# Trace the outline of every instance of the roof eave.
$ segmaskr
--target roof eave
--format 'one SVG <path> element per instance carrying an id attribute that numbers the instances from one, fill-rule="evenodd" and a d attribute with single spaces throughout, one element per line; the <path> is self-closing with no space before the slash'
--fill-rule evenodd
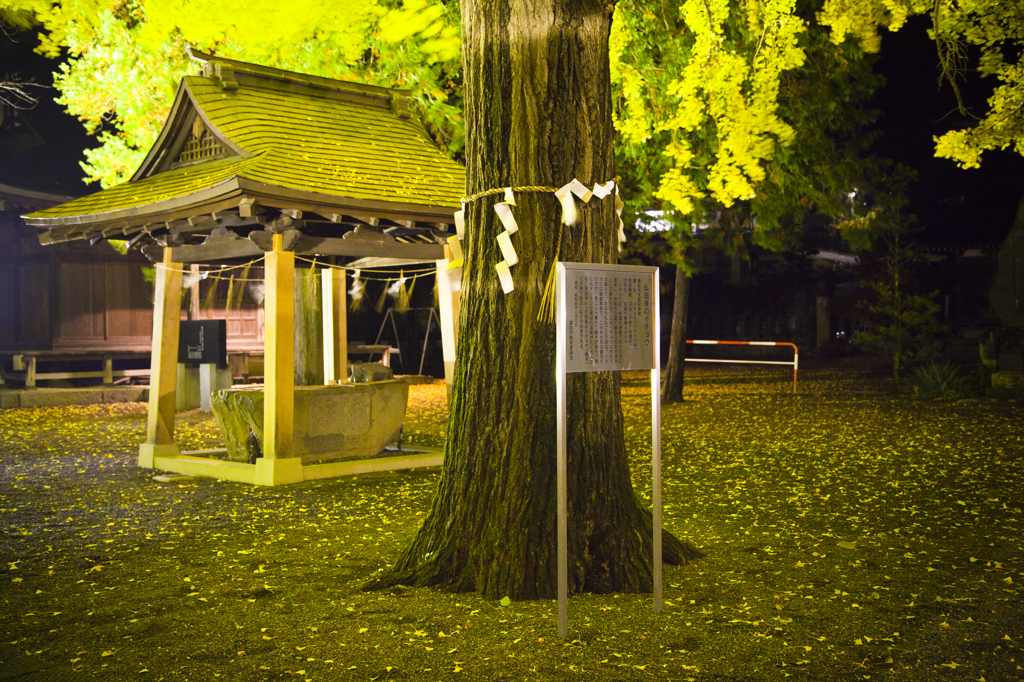
<path id="1" fill-rule="evenodd" d="M 183 78 L 179 83 L 173 104 L 156 140 L 150 149 L 146 157 L 128 182 L 136 182 L 150 175 L 161 159 L 161 153 L 165 148 L 169 139 L 173 138 L 179 127 L 176 123 L 186 115 L 187 108 L 182 104 L 192 98 L 187 94 L 186 79 Z"/>
<path id="2" fill-rule="evenodd" d="M 92 226 L 101 227 L 115 222 L 126 221 L 136 224 L 144 222 L 138 218 L 146 218 L 156 222 L 162 219 L 157 216 L 163 213 L 185 209 L 229 197 L 239 191 L 239 176 L 232 176 L 224 181 L 192 193 L 153 203 L 105 212 L 56 217 L 45 217 L 29 214 L 21 217 L 27 224 L 50 229 L 62 226 Z"/>
<path id="3" fill-rule="evenodd" d="M 243 196 L 254 198 L 260 205 L 280 209 L 295 209 L 323 215 L 348 214 L 372 215 L 389 220 L 409 220 L 450 224 L 454 222 L 453 214 L 459 205 L 437 205 L 364 199 L 290 188 L 252 180 L 239 176 L 234 176 L 213 186 L 182 196 L 141 206 L 99 213 L 57 217 L 22 216 L 27 224 L 60 233 L 62 241 L 95 236 L 111 228 L 130 229 L 145 225 L 234 207 Z"/>
<path id="4" fill-rule="evenodd" d="M 424 204 L 399 201 L 364 199 L 291 188 L 238 177 L 239 187 L 245 194 L 256 197 L 262 205 L 282 209 L 296 208 L 301 210 L 322 214 L 329 212 L 344 213 L 354 210 L 362 214 L 371 214 L 383 218 L 395 220 L 414 220 L 454 224 L 454 213 L 461 205 L 457 202 L 450 204 Z"/>

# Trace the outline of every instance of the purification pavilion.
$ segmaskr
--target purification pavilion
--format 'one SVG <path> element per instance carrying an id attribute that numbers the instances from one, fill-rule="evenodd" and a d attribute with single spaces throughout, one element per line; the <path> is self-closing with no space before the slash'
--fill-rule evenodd
<path id="1" fill-rule="evenodd" d="M 447 379 L 453 366 L 460 272 L 445 254 L 464 187 L 464 168 L 441 153 L 408 110 L 409 92 L 310 76 L 234 61 L 190 50 L 190 57 L 202 66 L 201 75 L 183 78 L 161 134 L 133 177 L 127 183 L 24 216 L 26 223 L 43 229 L 39 241 L 48 244 L 79 240 L 126 239 L 157 263 L 147 433 L 139 454 L 139 466 L 272 485 L 349 472 L 327 464 L 305 466 L 292 452 L 294 396 L 294 287 L 296 258 L 330 257 L 338 264 L 369 258 L 385 264 L 436 262 L 441 296 L 440 312 Z M 182 314 L 182 276 L 189 264 L 233 264 L 264 258 L 265 300 L 263 457 L 251 465 L 182 454 L 173 437 L 179 324 Z M 323 273 L 325 384 L 346 381 L 346 300 L 344 271 L 332 268 Z M 376 464 L 381 469 L 440 463 L 407 457 Z"/>

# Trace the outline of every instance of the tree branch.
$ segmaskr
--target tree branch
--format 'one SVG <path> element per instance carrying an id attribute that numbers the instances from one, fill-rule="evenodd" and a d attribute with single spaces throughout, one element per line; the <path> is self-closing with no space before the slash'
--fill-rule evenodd
<path id="1" fill-rule="evenodd" d="M 19 81 L 19 74 L 5 76 L 0 82 L 0 104 L 16 109 L 25 110 L 34 108 L 38 102 L 38 97 L 30 93 L 30 88 L 46 87 L 30 81 Z"/>

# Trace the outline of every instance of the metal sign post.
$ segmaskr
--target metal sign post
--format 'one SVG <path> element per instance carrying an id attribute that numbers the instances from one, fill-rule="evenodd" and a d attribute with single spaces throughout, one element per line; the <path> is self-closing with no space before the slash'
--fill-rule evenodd
<path id="1" fill-rule="evenodd" d="M 568 373 L 579 372 L 651 369 L 652 411 L 653 596 L 655 613 L 662 612 L 661 468 L 659 271 L 657 267 L 650 267 L 580 263 L 558 263 L 556 268 L 556 349 L 557 473 L 558 635 L 564 639 L 568 636 L 567 609 L 568 587 L 566 454 L 566 382 Z"/>

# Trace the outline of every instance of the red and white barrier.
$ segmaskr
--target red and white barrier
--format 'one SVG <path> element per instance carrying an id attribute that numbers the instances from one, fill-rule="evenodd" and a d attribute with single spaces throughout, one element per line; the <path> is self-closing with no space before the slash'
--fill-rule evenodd
<path id="1" fill-rule="evenodd" d="M 796 392 L 797 384 L 798 360 L 798 349 L 795 344 L 787 342 L 749 341 L 690 340 L 686 340 L 686 344 L 707 345 L 735 345 L 758 346 L 787 346 L 792 347 L 794 354 L 793 362 L 781 361 L 759 361 L 727 359 L 684 358 L 688 362 L 706 362 L 729 363 L 760 364 L 787 365 L 793 366 L 793 391 Z"/>

